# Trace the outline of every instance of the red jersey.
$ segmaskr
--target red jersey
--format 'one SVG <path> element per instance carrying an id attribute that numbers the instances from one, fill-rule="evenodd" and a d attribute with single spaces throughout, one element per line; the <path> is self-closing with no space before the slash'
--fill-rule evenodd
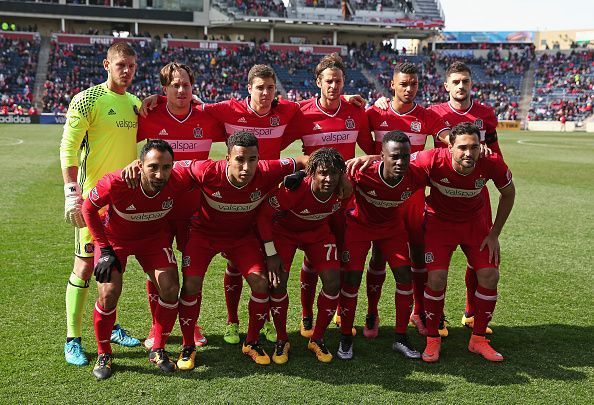
<path id="1" fill-rule="evenodd" d="M 328 218 L 343 206 L 336 193 L 332 195 L 325 201 L 319 200 L 313 193 L 311 176 L 306 176 L 297 190 L 292 191 L 282 186 L 275 191 L 261 209 L 259 216 L 258 227 L 262 240 L 272 240 L 273 229 L 280 229 L 290 233 L 310 231 L 326 227 L 329 233 Z M 274 226 L 269 220 L 274 215 Z"/>
<path id="2" fill-rule="evenodd" d="M 280 154 L 283 135 L 289 123 L 295 118 L 297 121 L 303 117 L 299 109 L 299 104 L 281 99 L 268 113 L 261 115 L 254 111 L 249 104 L 249 96 L 241 101 L 233 99 L 213 104 L 208 104 L 204 106 L 205 111 L 212 115 L 215 119 L 224 124 L 226 135 L 229 136 L 239 131 L 246 131 L 254 134 L 259 142 L 259 155 L 260 159 L 280 159 Z"/>
<path id="3" fill-rule="evenodd" d="M 341 99 L 338 109 L 333 112 L 326 111 L 319 103 L 318 97 L 300 102 L 301 110 L 306 120 L 297 121 L 287 129 L 287 136 L 283 147 L 287 146 L 297 139 L 301 139 L 303 143 L 305 154 L 308 155 L 323 147 L 330 147 L 336 149 L 346 161 L 355 157 L 355 144 L 358 144 L 365 153 L 372 154 L 374 150 L 373 143 L 369 130 L 368 121 L 364 110 Z"/>
<path id="4" fill-rule="evenodd" d="M 104 176 L 89 193 L 89 198 L 85 200 L 85 212 L 93 211 L 93 205 L 95 211 L 109 204 L 108 210 L 102 215 L 102 223 L 86 222 L 89 229 L 100 247 L 116 244 L 120 246 L 164 232 L 165 234 L 170 231 L 166 220 L 164 220 L 173 208 L 175 198 L 186 191 L 191 187 L 191 181 L 180 175 L 179 170 L 174 169 L 167 184 L 160 192 L 153 196 L 146 195 L 141 185 L 131 190 L 118 172 L 110 173 Z"/>
<path id="5" fill-rule="evenodd" d="M 412 109 L 405 113 L 401 114 L 396 111 L 390 102 L 390 106 L 388 110 L 383 110 L 374 106 L 366 111 L 370 128 L 374 133 L 375 149 L 375 153 L 380 153 L 383 137 L 388 131 L 398 130 L 404 132 L 409 138 L 411 142 L 411 152 L 413 153 L 424 149 L 427 137 L 432 136 L 436 137 L 442 132 L 449 129 L 449 127 L 442 118 L 433 111 L 425 108 L 415 103 Z"/>
<path id="6" fill-rule="evenodd" d="M 480 193 L 488 180 L 492 180 L 498 189 L 504 188 L 512 182 L 512 174 L 500 156 L 496 154 L 479 158 L 473 171 L 465 176 L 459 173 L 452 167 L 452 154 L 448 148 L 438 148 L 430 150 L 419 152 L 411 156 L 411 167 L 417 167 L 421 169 L 429 176 L 430 194 L 426 198 L 427 215 L 432 215 L 447 221 L 458 222 L 470 221 L 484 214 L 482 209 L 485 203 L 485 196 Z"/>
<path id="7" fill-rule="evenodd" d="M 495 152 L 501 155 L 501 152 L 497 142 L 497 126 L 498 122 L 493 109 L 485 105 L 478 103 L 474 103 L 474 100 L 471 100 L 471 105 L 467 110 L 461 111 L 454 108 L 447 102 L 430 106 L 429 109 L 433 111 L 443 119 L 448 127 L 452 128 L 460 123 L 471 122 L 475 124 L 480 130 L 480 141 L 489 145 L 494 144 L 491 148 Z M 436 147 L 446 147 L 447 145 L 435 138 L 435 143 Z"/>
<path id="8" fill-rule="evenodd" d="M 210 160 L 186 162 L 180 165 L 185 175 L 189 176 L 202 192 L 202 201 L 197 215 L 191 218 L 191 229 L 196 230 L 210 237 L 237 239 L 251 231 L 255 225 L 257 208 L 269 192 L 278 186 L 285 176 L 294 172 L 296 167 L 296 161 L 290 157 L 282 160 L 259 161 L 257 171 L 249 183 L 241 187 L 237 187 L 230 182 L 227 173 L 227 164 L 226 160 L 214 161 Z"/>
<path id="9" fill-rule="evenodd" d="M 417 190 L 425 187 L 427 183 L 425 172 L 411 165 L 398 184 L 391 186 L 382 178 L 383 162 L 375 162 L 363 171 L 357 171 L 351 179 L 355 184 L 355 208 L 347 214 L 358 223 L 367 227 L 390 227 L 390 223 L 398 218 L 397 209 L 404 202 Z"/>
<path id="10" fill-rule="evenodd" d="M 194 159 L 203 160 L 207 159 L 213 142 L 224 142 L 226 138 L 223 126 L 209 114 L 203 111 L 203 105 L 192 107 L 186 116 L 180 117 L 171 113 L 167 107 L 167 103 L 162 103 L 149 113 L 147 117 L 139 116 L 139 125 L 137 133 L 137 141 L 148 139 L 161 139 L 167 141 L 171 146 L 174 152 L 175 160 L 189 160 Z"/>

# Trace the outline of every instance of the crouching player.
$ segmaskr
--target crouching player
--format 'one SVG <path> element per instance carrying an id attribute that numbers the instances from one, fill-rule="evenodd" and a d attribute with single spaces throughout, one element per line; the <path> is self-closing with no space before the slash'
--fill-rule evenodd
<path id="1" fill-rule="evenodd" d="M 343 213 L 341 201 L 338 196 L 340 179 L 345 171 L 345 163 L 339 152 L 332 148 L 323 148 L 315 151 L 310 157 L 305 170 L 307 176 L 296 189 L 292 190 L 282 186 L 271 196 L 261 209 L 258 216 L 258 229 L 265 248 L 267 269 L 272 281 L 271 302 L 271 309 L 277 333 L 277 341 L 272 359 L 276 364 L 282 364 L 288 361 L 289 342 L 286 327 L 288 304 L 287 283 L 292 262 L 297 248 L 302 249 L 307 256 L 312 267 L 320 275 L 323 285 L 317 300 L 318 312 L 314 329 L 308 345 L 309 349 L 315 353 L 318 360 L 326 363 L 332 361 L 332 356 L 325 345 L 323 337 L 338 304 L 340 280 L 340 268 L 335 237 L 330 229 L 329 220 L 331 216 Z"/>
<path id="2" fill-rule="evenodd" d="M 480 157 L 480 130 L 476 125 L 467 122 L 455 126 L 450 133 L 448 148 L 439 148 L 414 154 L 411 164 L 424 170 L 430 183 L 430 193 L 426 200 L 425 239 L 425 259 L 428 272 L 428 279 L 424 294 L 424 303 L 427 332 L 427 344 L 421 358 L 428 363 L 439 360 L 441 341 L 437 329 L 443 309 L 449 264 L 454 251 L 459 244 L 470 265 L 476 272 L 478 284 L 475 294 L 475 316 L 472 335 L 468 347 L 469 351 L 480 354 L 489 361 L 503 361 L 503 356 L 492 348 L 485 336 L 487 325 L 491 318 L 496 305 L 499 274 L 500 247 L 498 238 L 513 207 L 515 196 L 515 190 L 511 173 L 501 157 L 497 154 Z M 485 203 L 483 189 L 490 178 L 501 193 L 495 220 L 491 227 L 490 216 L 484 210 Z"/>
<path id="3" fill-rule="evenodd" d="M 416 191 L 426 186 L 426 176 L 421 170 L 409 166 L 411 145 L 409 137 L 401 131 L 390 131 L 382 138 L 381 161 L 375 162 L 361 171 L 357 171 L 350 176 L 355 185 L 355 208 L 347 213 L 343 258 L 343 281 L 340 294 L 341 320 L 341 339 L 337 356 L 344 360 L 353 358 L 352 337 L 352 328 L 355 316 L 358 292 L 367 255 L 373 241 L 377 245 L 382 255 L 386 258 L 396 280 L 395 304 L 396 308 L 396 338 L 392 349 L 401 353 L 407 358 L 419 358 L 421 354 L 412 348 L 407 338 L 406 333 L 413 302 L 413 293 L 407 233 L 402 219 L 403 203 Z"/>
<path id="4" fill-rule="evenodd" d="M 140 151 L 140 166 L 141 172 L 140 187 L 131 190 L 118 173 L 107 174 L 97 184 L 83 204 L 83 215 L 95 242 L 95 265 L 94 272 L 98 285 L 98 297 L 94 310 L 94 327 L 98 348 L 98 357 L 92 373 L 100 380 L 111 377 L 112 350 L 110 343 L 110 337 L 116 316 L 116 306 L 122 290 L 123 276 L 128 256 L 134 255 L 158 289 L 159 296 L 155 314 L 155 336 L 149 359 L 165 372 L 173 372 L 176 366 L 163 349 L 177 317 L 179 284 L 176 261 L 171 245 L 168 223 L 164 218 L 172 210 L 175 198 L 187 189 L 176 173 L 172 175 L 173 153 L 171 146 L 163 140 L 151 140 Z M 109 209 L 100 216 L 100 210 L 107 205 Z"/>

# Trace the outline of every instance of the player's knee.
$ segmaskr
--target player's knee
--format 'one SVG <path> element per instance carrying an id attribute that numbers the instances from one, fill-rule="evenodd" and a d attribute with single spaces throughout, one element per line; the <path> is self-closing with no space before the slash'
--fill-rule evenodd
<path id="1" fill-rule="evenodd" d="M 428 272 L 427 286 L 433 290 L 436 291 L 444 290 L 447 285 L 447 270 L 436 270 Z"/>
<path id="2" fill-rule="evenodd" d="M 98 301 L 102 308 L 106 310 L 110 310 L 116 307 L 119 297 L 119 290 L 113 287 L 99 288 Z"/>
<path id="3" fill-rule="evenodd" d="M 359 287 L 360 286 L 363 272 L 361 271 L 350 271 L 344 273 L 344 283 L 349 286 L 355 287 Z"/>
<path id="4" fill-rule="evenodd" d="M 477 277 L 479 285 L 485 288 L 492 289 L 496 289 L 498 284 L 499 278 L 499 273 L 498 269 L 494 268 L 487 268 L 485 269 L 481 269 L 477 271 Z"/>
<path id="5" fill-rule="evenodd" d="M 166 284 L 162 286 L 161 287 L 159 293 L 161 298 L 167 302 L 171 302 L 176 301 L 179 293 L 179 283 L 173 283 L 171 284 Z"/>
<path id="6" fill-rule="evenodd" d="M 203 278 L 196 276 L 191 276 L 187 277 L 184 277 L 183 281 L 182 290 L 182 294 L 187 295 L 193 295 L 201 293 L 202 289 L 203 282 Z"/>
<path id="7" fill-rule="evenodd" d="M 83 258 L 75 256 L 74 262 L 73 271 L 77 277 L 81 279 L 86 281 L 90 279 L 93 273 L 94 266 L 93 265 L 93 258 Z"/>
<path id="8" fill-rule="evenodd" d="M 329 295 L 334 296 L 338 294 L 340 289 L 340 278 L 338 272 L 335 273 L 337 274 L 334 274 L 328 277 L 322 277 L 322 282 L 324 291 Z"/>
<path id="9" fill-rule="evenodd" d="M 268 292 L 269 288 L 268 280 L 263 274 L 259 273 L 251 273 L 246 279 L 252 291 L 256 293 L 264 293 Z"/>
<path id="10" fill-rule="evenodd" d="M 399 266 L 394 269 L 393 272 L 396 281 L 400 283 L 410 283 L 412 279 L 411 272 L 411 270 L 409 266 Z"/>

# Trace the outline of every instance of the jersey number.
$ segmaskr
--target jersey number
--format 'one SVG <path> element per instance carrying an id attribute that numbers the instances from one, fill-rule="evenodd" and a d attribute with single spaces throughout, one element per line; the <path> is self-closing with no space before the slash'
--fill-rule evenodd
<path id="1" fill-rule="evenodd" d="M 165 253 L 170 264 L 177 264 L 176 260 L 175 255 L 172 248 L 163 248 L 163 250 Z"/>
<path id="2" fill-rule="evenodd" d="M 329 261 L 333 259 L 331 259 L 332 255 L 332 251 L 334 251 L 334 259 L 332 260 L 338 260 L 337 253 L 337 249 L 336 244 L 325 244 L 324 247 L 327 248 L 326 260 Z"/>

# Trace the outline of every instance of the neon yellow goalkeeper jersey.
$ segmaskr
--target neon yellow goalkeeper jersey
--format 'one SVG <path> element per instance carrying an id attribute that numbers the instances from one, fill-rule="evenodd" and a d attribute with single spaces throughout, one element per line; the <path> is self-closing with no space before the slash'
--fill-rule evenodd
<path id="1" fill-rule="evenodd" d="M 136 158 L 136 134 L 138 125 L 137 112 L 141 101 L 135 96 L 127 92 L 122 95 L 109 90 L 105 82 L 87 89 L 75 95 L 69 106 L 60 147 L 60 155 L 61 165 L 63 169 L 74 166 L 78 166 L 78 182 L 82 190 L 83 197 L 86 198 L 89 192 L 99 179 L 107 173 L 121 169 Z"/>

